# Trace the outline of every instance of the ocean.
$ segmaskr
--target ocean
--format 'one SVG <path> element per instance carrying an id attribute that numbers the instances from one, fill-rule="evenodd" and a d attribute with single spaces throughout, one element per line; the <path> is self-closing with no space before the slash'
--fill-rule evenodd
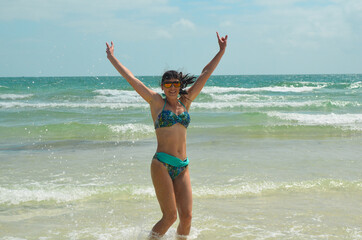
<path id="1" fill-rule="evenodd" d="M 187 154 L 190 160 L 190 172 L 193 189 L 193 221 L 189 239 L 362 239 L 362 74 L 347 75 L 270 75 L 212 76 L 190 108 L 191 122 L 188 131 Z M 162 216 L 153 188 L 150 175 L 150 163 L 156 149 L 156 139 L 149 107 L 122 77 L 1 77 L 0 82 L 0 240 L 43 239 L 145 239 L 152 227 Z M 139 76 L 140 81 L 161 94 L 159 76 Z M 176 232 L 176 222 L 163 239 L 173 239 Z"/>

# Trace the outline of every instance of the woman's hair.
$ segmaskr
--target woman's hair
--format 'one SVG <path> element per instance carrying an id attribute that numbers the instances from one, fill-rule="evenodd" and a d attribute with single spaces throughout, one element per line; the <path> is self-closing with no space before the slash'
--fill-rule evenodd
<path id="1" fill-rule="evenodd" d="M 160 84 L 163 84 L 165 80 L 178 79 L 181 83 L 179 94 L 182 95 L 188 94 L 185 88 L 189 85 L 195 82 L 196 77 L 194 76 L 190 76 L 189 74 L 185 74 L 185 76 L 182 72 L 178 72 L 173 70 L 169 70 L 164 73 L 162 77 L 162 83 Z"/>

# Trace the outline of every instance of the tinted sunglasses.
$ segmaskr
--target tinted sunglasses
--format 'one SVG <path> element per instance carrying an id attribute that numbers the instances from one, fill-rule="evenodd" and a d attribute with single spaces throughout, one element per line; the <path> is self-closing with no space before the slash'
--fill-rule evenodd
<path id="1" fill-rule="evenodd" d="M 177 81 L 173 82 L 167 82 L 163 83 L 163 85 L 165 88 L 169 88 L 173 85 L 175 88 L 179 88 L 181 84 L 181 82 L 180 81 Z"/>

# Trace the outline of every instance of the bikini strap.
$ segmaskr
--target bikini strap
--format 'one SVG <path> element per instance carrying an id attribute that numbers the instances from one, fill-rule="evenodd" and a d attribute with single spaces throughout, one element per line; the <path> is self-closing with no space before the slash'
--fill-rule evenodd
<path id="1" fill-rule="evenodd" d="M 165 97 L 165 103 L 162 110 L 163 112 L 166 105 L 167 101 Z"/>
<path id="2" fill-rule="evenodd" d="M 182 105 L 185 109 L 187 112 L 187 109 L 185 105 L 179 100 L 178 100 Z"/>

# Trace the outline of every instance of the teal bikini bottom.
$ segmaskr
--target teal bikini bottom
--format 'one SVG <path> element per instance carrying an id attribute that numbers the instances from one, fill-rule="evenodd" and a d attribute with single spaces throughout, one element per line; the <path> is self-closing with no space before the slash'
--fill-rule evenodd
<path id="1" fill-rule="evenodd" d="M 185 160 L 182 160 L 178 158 L 168 154 L 161 152 L 157 152 L 154 156 L 154 158 L 163 163 L 163 164 L 166 168 L 172 180 L 173 180 L 182 172 L 186 169 L 189 163 L 189 161 L 187 157 Z"/>

